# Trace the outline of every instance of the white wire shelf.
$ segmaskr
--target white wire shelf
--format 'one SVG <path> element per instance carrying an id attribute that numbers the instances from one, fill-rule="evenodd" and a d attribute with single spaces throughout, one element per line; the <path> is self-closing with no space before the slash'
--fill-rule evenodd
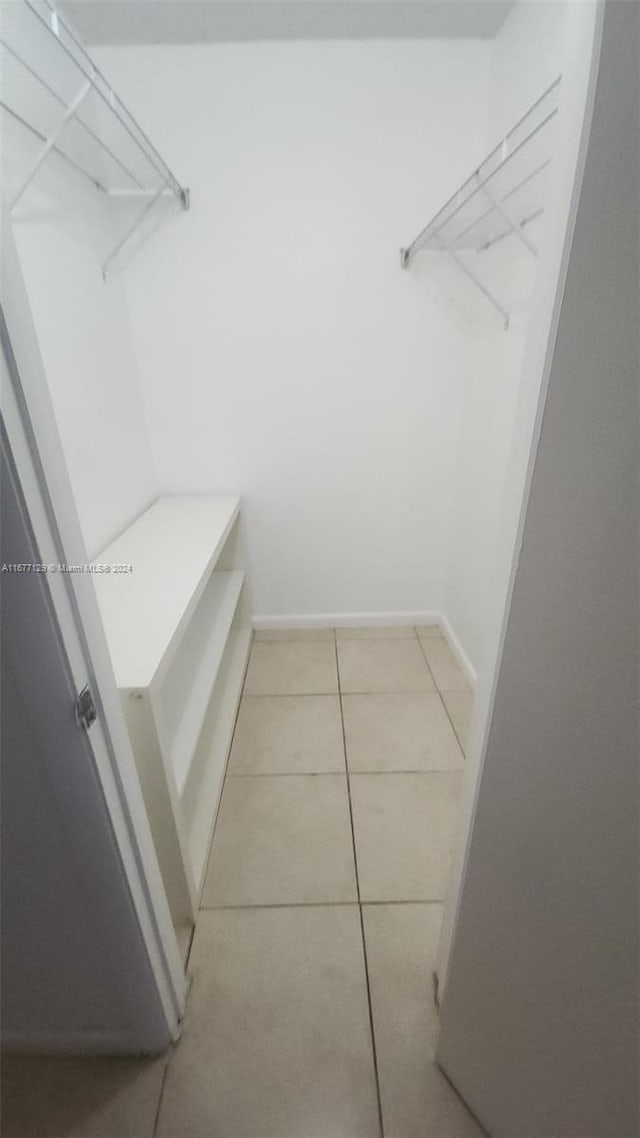
<path id="1" fill-rule="evenodd" d="M 104 275 L 161 198 L 171 198 L 185 211 L 190 205 L 189 190 L 181 185 L 162 157 L 98 68 L 69 24 L 49 0 L 2 0 L 0 27 L 0 109 L 23 127 L 39 143 L 32 161 L 12 195 L 10 209 L 15 209 L 48 156 L 53 152 L 100 191 L 114 199 L 140 200 L 143 206 L 103 265 Z"/>
<path id="2" fill-rule="evenodd" d="M 545 91 L 406 248 L 401 249 L 401 264 L 405 269 L 417 254 L 427 252 L 447 255 L 483 295 L 509 327 L 509 313 L 507 308 L 481 279 L 481 255 L 493 246 L 509 237 L 516 239 L 530 256 L 537 257 L 537 248 L 528 229 L 544 212 L 546 172 L 551 162 L 553 124 L 559 108 L 560 76 Z"/>

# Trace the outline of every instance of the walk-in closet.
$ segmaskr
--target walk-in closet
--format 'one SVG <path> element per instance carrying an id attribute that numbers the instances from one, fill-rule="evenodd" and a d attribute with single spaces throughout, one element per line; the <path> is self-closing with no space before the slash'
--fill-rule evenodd
<path id="1" fill-rule="evenodd" d="M 91 956 L 101 999 L 77 1008 L 78 1024 L 67 1034 L 53 984 L 47 1006 L 13 1000 L 5 1020 L 8 1138 L 303 1138 L 480 1138 L 492 1121 L 452 1026 L 439 1060 L 440 1011 L 447 1002 L 452 942 L 461 947 L 469 842 L 496 695 L 548 377 L 588 141 L 602 33 L 603 5 L 546 0 L 430 2 L 266 0 L 1 0 L 0 115 L 6 265 L 2 321 L 11 509 L 27 517 L 57 621 L 80 627 L 72 723 L 87 735 L 107 812 L 120 803 L 113 833 L 165 1017 L 155 1045 L 145 1042 L 114 996 L 123 969 Z M 36 991 L 40 963 L 14 951 L 4 983 Z M 9 850 L 28 876 L 29 850 L 23 830 L 8 827 Z M 59 952 L 83 951 L 80 933 L 68 923 Z M 25 913 L 15 920 L 23 942 L 37 939 Z M 96 900 L 94 869 L 81 894 Z M 7 596 L 24 597 L 13 575 Z"/>

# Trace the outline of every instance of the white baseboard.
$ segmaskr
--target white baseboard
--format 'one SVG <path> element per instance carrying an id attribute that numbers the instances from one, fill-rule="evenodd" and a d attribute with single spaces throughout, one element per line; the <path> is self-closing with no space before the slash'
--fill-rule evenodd
<path id="1" fill-rule="evenodd" d="M 270 616 L 253 616 L 253 626 L 255 630 L 314 629 L 338 627 L 379 627 L 425 625 L 439 624 L 441 618 L 439 612 L 431 610 L 416 612 L 373 612 L 306 614 L 289 614 Z"/>
<path id="2" fill-rule="evenodd" d="M 447 617 L 437 610 L 424 611 L 376 612 L 264 615 L 253 616 L 253 627 L 257 630 L 314 629 L 344 627 L 375 627 L 440 625 L 447 640 L 471 687 L 476 687 L 477 673 Z"/>

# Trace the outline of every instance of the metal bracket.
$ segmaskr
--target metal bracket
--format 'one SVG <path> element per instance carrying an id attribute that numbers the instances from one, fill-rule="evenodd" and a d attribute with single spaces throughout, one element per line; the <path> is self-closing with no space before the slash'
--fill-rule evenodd
<path id="1" fill-rule="evenodd" d="M 158 201 L 163 196 L 164 188 L 163 186 L 147 203 L 142 211 L 120 241 L 116 247 L 103 264 L 102 269 L 103 280 L 107 280 L 107 272 L 118 256 L 121 251 L 145 219 L 153 209 Z"/>
<path id="2" fill-rule="evenodd" d="M 474 284 L 483 294 L 490 303 L 503 319 L 505 331 L 509 330 L 510 318 L 509 314 L 506 310 L 497 300 L 477 276 L 454 250 L 442 247 L 442 250 L 448 254 L 458 267 Z"/>
<path id="3" fill-rule="evenodd" d="M 108 270 L 117 258 L 119 254 L 154 208 L 159 199 L 167 194 L 167 187 L 163 186 L 156 192 L 149 195 L 145 192 L 141 195 L 130 192 L 127 196 L 139 196 L 148 197 L 149 199 L 143 210 L 120 241 L 116 247 L 103 264 L 102 269 L 103 281 L 107 279 Z M 177 197 L 183 210 L 187 211 L 190 207 L 190 190 L 182 187 Z"/>
<path id="4" fill-rule="evenodd" d="M 87 732 L 97 718 L 97 712 L 92 693 L 87 684 L 76 697 L 74 708 L 76 720 L 79 726 Z"/>
<path id="5" fill-rule="evenodd" d="M 536 257 L 538 256 L 538 250 L 532 241 L 524 232 L 521 224 L 516 221 L 505 207 L 502 201 L 499 200 L 486 185 L 481 183 L 478 175 L 476 175 L 480 190 L 489 202 L 494 210 L 500 215 L 509 228 L 531 254 Z"/>
<path id="6" fill-rule="evenodd" d="M 81 104 L 92 87 L 92 82 L 88 79 L 80 89 L 72 102 L 66 110 L 54 132 L 47 140 L 33 163 L 29 172 L 10 206 L 10 210 L 14 209 L 20 200 L 34 176 L 56 143 L 67 124 L 75 115 Z"/>

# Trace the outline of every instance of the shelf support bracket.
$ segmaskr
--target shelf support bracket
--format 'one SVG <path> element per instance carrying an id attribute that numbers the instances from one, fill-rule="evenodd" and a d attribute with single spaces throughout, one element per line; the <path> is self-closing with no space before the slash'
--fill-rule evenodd
<path id="1" fill-rule="evenodd" d="M 75 115 L 86 96 L 92 88 L 91 80 L 87 79 L 65 112 L 53 133 L 48 138 L 34 161 L 28 174 L 10 206 L 10 211 L 16 207 L 33 178 L 52 149 L 54 149 L 59 138 L 68 123 Z"/>
<path id="2" fill-rule="evenodd" d="M 535 245 L 524 231 L 522 227 L 511 215 L 504 205 L 493 193 L 486 185 L 481 182 L 478 175 L 475 176 L 478 183 L 478 187 L 489 202 L 493 209 L 498 213 L 509 228 L 525 247 L 534 257 L 538 257 L 538 251 Z"/>
<path id="3" fill-rule="evenodd" d="M 493 307 L 500 315 L 504 323 L 505 332 L 509 329 L 510 318 L 509 314 L 506 310 L 486 287 L 473 271 L 462 259 L 457 252 L 440 243 L 442 251 L 446 252 L 458 267 L 473 283 L 478 288 Z"/>
<path id="4" fill-rule="evenodd" d="M 106 280 L 108 270 L 119 254 L 145 219 L 165 192 L 164 186 L 159 189 L 147 203 L 142 211 L 131 226 L 124 235 L 116 247 L 103 264 L 102 269 L 103 280 Z"/>

